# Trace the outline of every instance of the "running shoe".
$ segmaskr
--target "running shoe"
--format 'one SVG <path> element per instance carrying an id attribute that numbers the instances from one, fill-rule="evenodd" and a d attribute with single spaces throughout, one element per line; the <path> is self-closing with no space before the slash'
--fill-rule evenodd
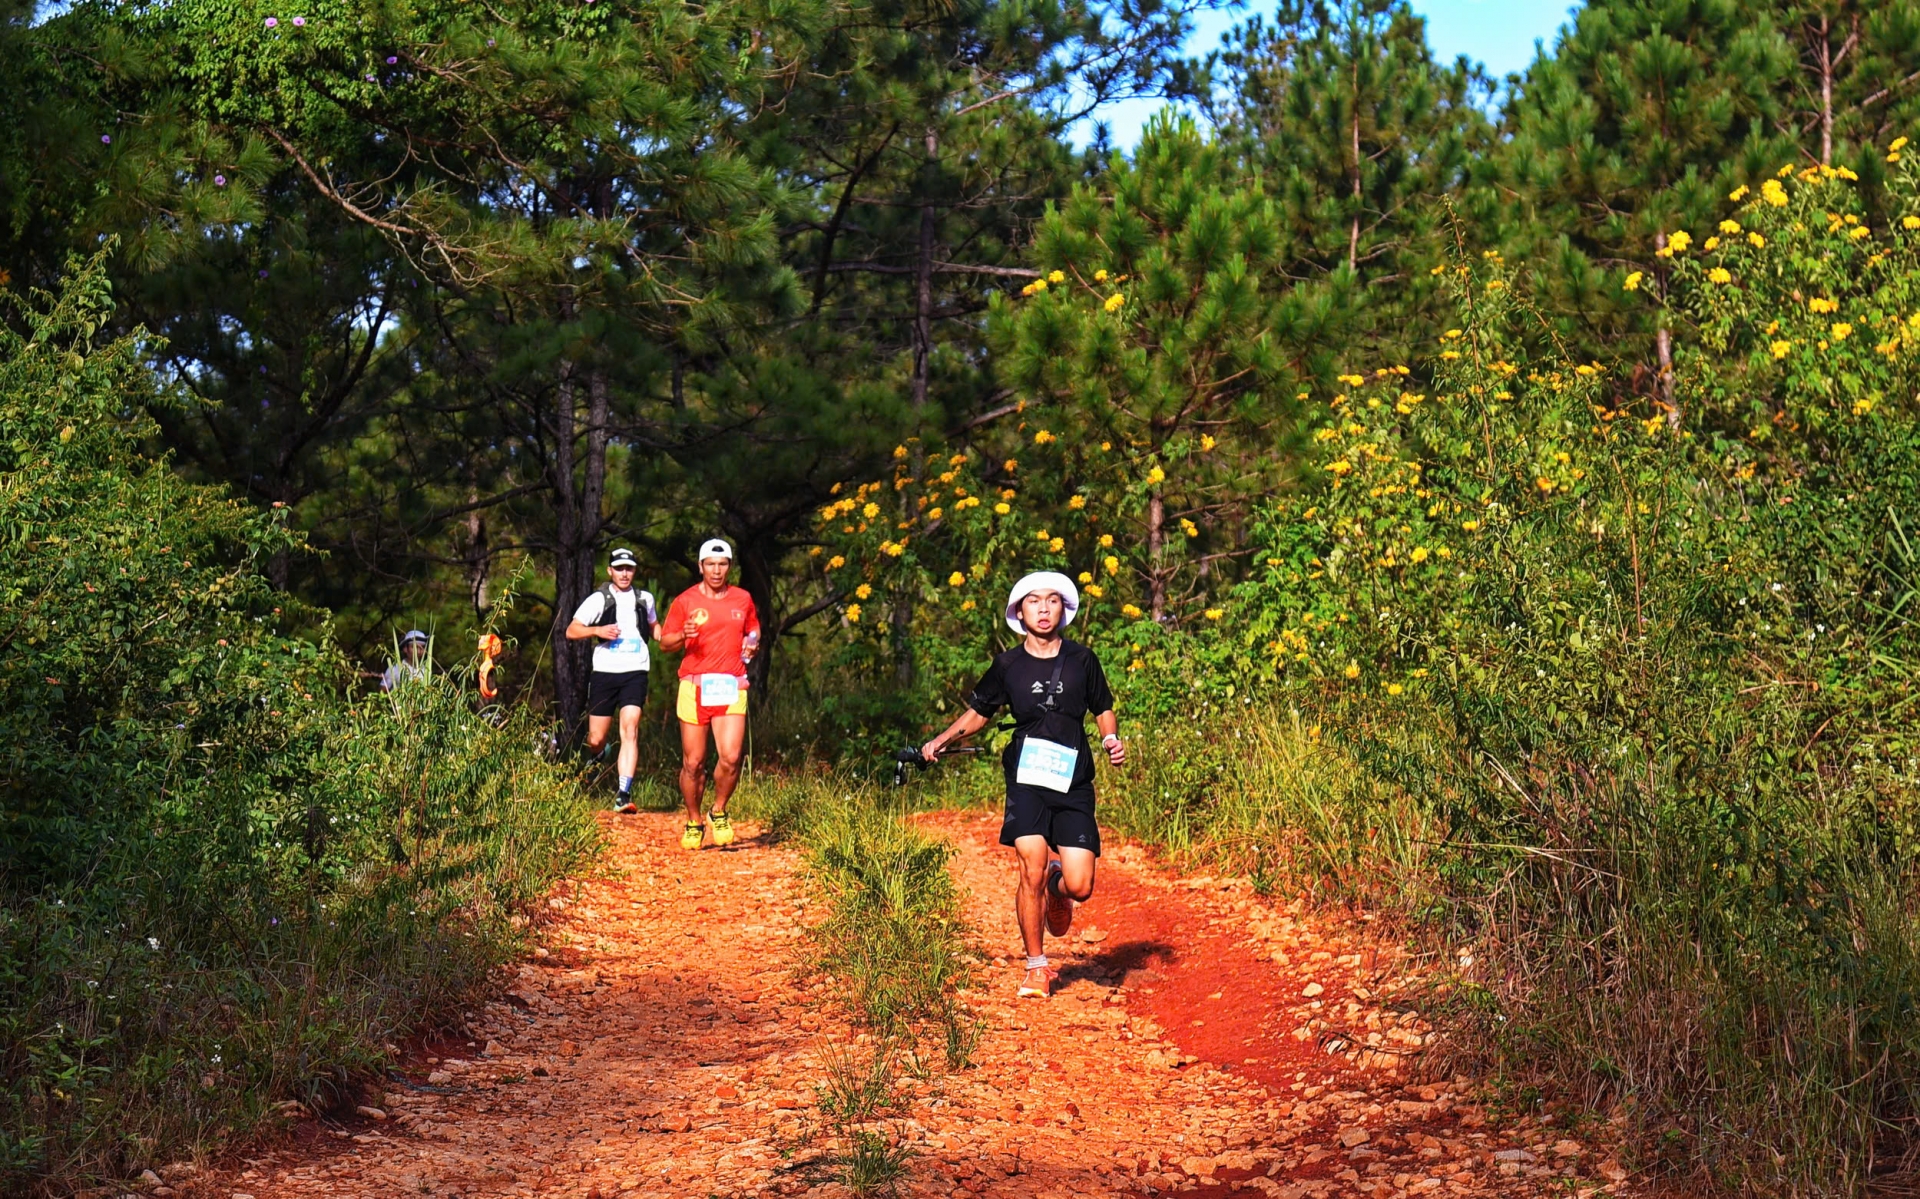
<path id="1" fill-rule="evenodd" d="M 613 811 L 617 814 L 633 814 L 637 811 L 637 807 L 629 793 L 617 793 L 614 800 Z"/>
<path id="2" fill-rule="evenodd" d="M 735 838 L 734 830 L 729 817 L 725 812 L 712 812 L 709 818 L 712 830 L 714 845 L 719 846 L 725 846 L 731 844 Z"/>
<path id="3" fill-rule="evenodd" d="M 1074 915 L 1074 901 L 1055 890 L 1063 871 L 1059 861 L 1050 861 L 1047 874 L 1045 919 L 1048 933 L 1055 937 L 1063 937 L 1070 931 Z"/>
<path id="4" fill-rule="evenodd" d="M 1027 970 L 1017 991 L 1017 998 L 1025 999 L 1030 998 L 1049 999 L 1053 977 L 1052 971 L 1044 967 Z"/>
<path id="5" fill-rule="evenodd" d="M 704 835 L 704 829 L 702 824 L 698 822 L 689 822 L 684 825 L 680 843 L 683 849 L 690 850 L 699 850 L 702 846 Z"/>

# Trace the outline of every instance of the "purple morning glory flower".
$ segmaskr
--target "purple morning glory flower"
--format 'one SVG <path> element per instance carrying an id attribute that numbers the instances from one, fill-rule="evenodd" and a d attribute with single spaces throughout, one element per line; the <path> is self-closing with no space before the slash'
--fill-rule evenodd
<path id="1" fill-rule="evenodd" d="M 102 135 L 101 140 L 102 144 L 111 144 L 112 140 L 111 135 Z"/>
<path id="2" fill-rule="evenodd" d="M 364 77 L 366 81 L 371 83 L 373 82 L 377 82 L 375 75 L 368 75 Z"/>
<path id="3" fill-rule="evenodd" d="M 495 39 L 489 37 L 486 44 L 490 47 L 494 47 L 496 43 Z"/>
<path id="4" fill-rule="evenodd" d="M 389 65 L 395 65 L 398 61 L 397 56 L 388 56 L 385 61 Z"/>
<path id="5" fill-rule="evenodd" d="M 278 27 L 278 19 L 274 17 L 268 17 L 265 21 L 265 26 L 270 29 Z"/>
<path id="6" fill-rule="evenodd" d="M 306 23 L 304 17 L 295 16 L 297 17 L 292 18 L 292 24 L 296 27 L 303 27 Z"/>
<path id="7" fill-rule="evenodd" d="M 214 175 L 214 182 L 217 187 L 224 187 L 227 182 L 226 178 L 223 173 Z"/>
<path id="8" fill-rule="evenodd" d="M 260 278 L 267 278 L 269 274 L 268 270 L 263 268 L 258 273 Z M 262 367 L 263 371 L 266 368 Z"/>

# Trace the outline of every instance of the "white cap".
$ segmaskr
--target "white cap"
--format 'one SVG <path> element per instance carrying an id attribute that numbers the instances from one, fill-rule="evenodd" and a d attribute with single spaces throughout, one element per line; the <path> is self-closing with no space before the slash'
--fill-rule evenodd
<path id="1" fill-rule="evenodd" d="M 1055 591 L 1063 598 L 1064 614 L 1061 624 L 1062 629 L 1071 624 L 1079 606 L 1079 593 L 1073 581 L 1064 574 L 1052 571 L 1033 572 L 1021 578 L 1010 591 L 1005 613 L 1006 623 L 1014 633 L 1025 633 L 1026 629 L 1019 615 L 1020 604 L 1027 595 L 1037 591 Z"/>
<path id="2" fill-rule="evenodd" d="M 731 562 L 735 556 L 727 541 L 717 538 L 707 540 L 700 548 L 697 561 L 702 562 L 710 558 L 723 558 Z"/>

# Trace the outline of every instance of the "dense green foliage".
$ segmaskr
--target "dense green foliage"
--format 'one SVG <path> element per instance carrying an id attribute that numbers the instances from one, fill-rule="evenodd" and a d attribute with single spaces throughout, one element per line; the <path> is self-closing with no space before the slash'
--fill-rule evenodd
<path id="1" fill-rule="evenodd" d="M 519 943 L 527 912 L 557 876 L 590 856 L 597 838 L 569 778 L 531 753 L 536 728 L 524 715 L 486 719 L 445 679 L 410 682 L 390 694 L 349 700 L 347 667 L 332 642 L 267 581 L 260 561 L 295 546 L 276 512 L 263 513 L 140 454 L 156 394 L 137 340 L 103 336 L 110 305 L 98 264 L 18 313 L 22 332 L 0 331 L 0 521 L 7 582 L 0 609 L 8 655 L 0 677 L 0 713 L 9 745 L 0 791 L 0 1181 L 10 1192 L 36 1178 L 126 1177 L 256 1122 L 279 1100 L 334 1106 L 392 1052 L 389 1042 L 459 1010 Z"/>

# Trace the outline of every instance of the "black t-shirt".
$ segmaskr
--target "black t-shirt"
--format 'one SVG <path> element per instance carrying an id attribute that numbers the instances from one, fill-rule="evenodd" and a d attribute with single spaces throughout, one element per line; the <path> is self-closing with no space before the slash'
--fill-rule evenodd
<path id="1" fill-rule="evenodd" d="M 1006 758 L 1009 764 L 1016 761 L 1022 739 L 1032 736 L 1081 750 L 1075 773 L 1075 785 L 1092 780 L 1093 766 L 1085 729 L 1086 716 L 1104 713 L 1114 708 L 1113 695 L 1098 658 L 1083 644 L 1063 638 L 1058 658 L 1035 658 L 1021 644 L 998 655 L 969 695 L 969 707 L 987 718 L 1006 706 L 1015 720 L 1015 734 Z M 1051 689 L 1056 664 L 1060 667 L 1058 690 L 1051 707 L 1042 707 Z"/>

